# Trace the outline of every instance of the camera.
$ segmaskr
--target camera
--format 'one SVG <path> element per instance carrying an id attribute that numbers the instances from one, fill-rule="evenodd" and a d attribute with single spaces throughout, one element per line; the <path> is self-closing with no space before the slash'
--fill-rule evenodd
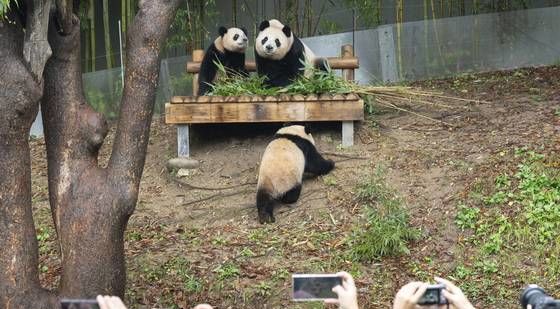
<path id="1" fill-rule="evenodd" d="M 436 284 L 434 285 L 429 285 L 426 290 L 426 291 L 417 303 L 417 304 L 421 306 L 430 305 L 436 305 L 447 304 L 447 300 L 443 295 L 441 290 L 445 289 L 445 285 L 443 284 Z"/>
<path id="2" fill-rule="evenodd" d="M 530 304 L 532 309 L 560 309 L 560 300 L 557 300 L 550 296 L 546 294 L 545 290 L 537 285 L 531 283 L 522 293 L 520 299 L 521 304 L 524 309 Z"/>

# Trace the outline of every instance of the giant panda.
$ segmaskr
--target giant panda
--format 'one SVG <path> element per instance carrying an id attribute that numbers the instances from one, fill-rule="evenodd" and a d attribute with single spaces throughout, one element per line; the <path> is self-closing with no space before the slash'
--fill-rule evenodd
<path id="1" fill-rule="evenodd" d="M 311 50 L 297 37 L 292 32 L 289 26 L 283 24 L 276 19 L 261 21 L 255 44 L 255 59 L 258 74 L 267 77 L 266 82 L 268 86 L 279 87 L 284 87 L 288 85 L 297 77 L 303 73 L 308 76 L 310 71 L 303 72 L 304 62 L 324 71 L 326 71 L 328 65 L 325 58 L 317 58 Z"/>
<path id="2" fill-rule="evenodd" d="M 219 35 L 212 44 L 208 48 L 202 61 L 199 73 L 198 88 L 198 95 L 204 95 L 211 91 L 211 86 L 216 78 L 217 68 L 215 62 L 219 62 L 225 67 L 227 71 L 236 72 L 245 75 L 249 75 L 245 68 L 245 53 L 248 43 L 247 32 L 245 28 L 226 28 L 222 26 L 219 29 Z"/>
<path id="3" fill-rule="evenodd" d="M 288 203 L 295 203 L 298 199 L 300 195 L 302 183 L 302 177 L 304 172 L 311 173 L 317 175 L 324 175 L 330 172 L 334 167 L 334 162 L 323 158 L 318 152 L 315 146 L 315 142 L 311 134 L 307 133 L 305 127 L 300 125 L 292 125 L 278 130 L 273 139 L 266 148 L 263 155 L 259 169 L 256 199 L 256 204 L 258 211 L 259 223 L 271 223 L 276 221 L 273 215 L 273 208 L 277 202 Z"/>

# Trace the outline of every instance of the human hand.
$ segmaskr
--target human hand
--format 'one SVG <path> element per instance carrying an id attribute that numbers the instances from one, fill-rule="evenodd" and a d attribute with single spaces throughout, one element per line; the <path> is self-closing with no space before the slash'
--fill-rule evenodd
<path id="1" fill-rule="evenodd" d="M 120 298 L 116 296 L 106 296 L 98 295 L 96 299 L 100 308 L 101 309 L 126 309 L 126 307 Z"/>
<path id="2" fill-rule="evenodd" d="M 199 304 L 192 309 L 213 309 L 213 307 L 211 305 L 207 304 Z"/>
<path id="3" fill-rule="evenodd" d="M 428 286 L 428 283 L 418 282 L 410 282 L 402 287 L 397 293 L 394 300 L 393 305 L 393 309 L 415 309 L 418 307 L 416 304 L 424 294 Z"/>
<path id="4" fill-rule="evenodd" d="M 458 309 L 475 309 L 475 308 L 466 297 L 463 293 L 460 288 L 459 288 L 449 281 L 443 278 L 435 277 L 436 282 L 444 284 L 446 288 L 442 292 L 444 297 L 448 300 L 449 304 Z"/>
<path id="5" fill-rule="evenodd" d="M 338 299 L 326 299 L 324 302 L 327 304 L 339 304 L 339 309 L 358 309 L 357 296 L 357 290 L 354 281 L 352 277 L 349 273 L 345 272 L 340 272 L 336 274 L 336 275 L 342 278 L 342 285 L 337 285 L 331 290 L 338 295 Z"/>

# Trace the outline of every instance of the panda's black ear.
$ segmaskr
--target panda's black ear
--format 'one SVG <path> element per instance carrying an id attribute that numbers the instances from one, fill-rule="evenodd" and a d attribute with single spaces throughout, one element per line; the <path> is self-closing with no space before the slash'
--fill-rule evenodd
<path id="1" fill-rule="evenodd" d="M 227 34 L 227 28 L 224 27 L 224 26 L 220 26 L 218 31 L 220 36 L 223 36 L 226 32 Z"/>
<path id="2" fill-rule="evenodd" d="M 265 20 L 264 22 L 263 20 L 259 26 L 259 31 L 262 31 L 267 28 L 270 27 L 270 24 L 268 20 Z"/>
<path id="3" fill-rule="evenodd" d="M 239 28 L 243 31 L 246 36 L 248 36 L 248 33 L 246 28 L 244 27 Z"/>
<path id="4" fill-rule="evenodd" d="M 285 25 L 282 30 L 283 32 L 288 38 L 291 37 L 291 28 L 289 26 Z"/>

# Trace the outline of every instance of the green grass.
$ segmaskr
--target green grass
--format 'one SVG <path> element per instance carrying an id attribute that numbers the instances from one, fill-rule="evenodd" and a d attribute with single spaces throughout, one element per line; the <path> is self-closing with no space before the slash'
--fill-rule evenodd
<path id="1" fill-rule="evenodd" d="M 301 75 L 285 88 L 275 87 L 270 87 L 266 85 L 266 77 L 255 74 L 251 74 L 248 76 L 244 76 L 235 72 L 229 72 L 221 63 L 217 63 L 219 77 L 212 87 L 211 95 L 227 96 L 254 95 L 273 96 L 281 94 L 299 94 L 303 95 L 329 93 L 349 93 L 352 88 L 350 83 L 338 76 L 329 68 L 327 72 L 316 69 L 307 65 L 304 69 L 312 72 L 308 77 Z"/>
<path id="2" fill-rule="evenodd" d="M 558 293 L 557 278 L 560 273 L 560 169 L 553 163 L 558 158 L 519 148 L 515 153 L 515 168 L 497 175 L 487 189 L 473 188 L 476 192 L 459 204 L 455 222 L 463 233 L 457 246 L 459 260 L 452 275 L 462 283 L 461 287 L 470 297 L 488 305 L 500 304 L 502 308 L 516 306 L 517 291 L 530 283 L 536 283 L 549 288 L 551 293 Z"/>
<path id="3" fill-rule="evenodd" d="M 408 242 L 420 238 L 420 231 L 410 226 L 409 221 L 409 215 L 407 209 L 404 207 L 402 199 L 391 189 L 390 189 L 381 175 L 381 171 L 379 170 L 358 187 L 358 196 L 363 208 L 363 215 L 365 218 L 365 225 L 361 223 L 355 227 L 348 239 L 350 258 L 355 261 L 367 262 L 386 256 L 391 256 L 409 253 Z"/>

